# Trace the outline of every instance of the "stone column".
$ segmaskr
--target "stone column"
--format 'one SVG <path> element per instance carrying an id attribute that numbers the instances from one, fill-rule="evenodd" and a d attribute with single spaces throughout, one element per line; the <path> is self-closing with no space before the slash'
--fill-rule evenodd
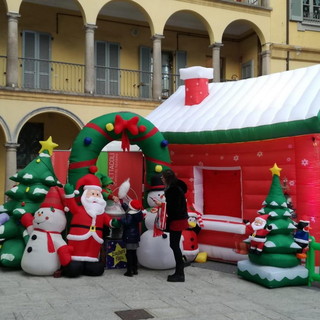
<path id="1" fill-rule="evenodd" d="M 271 52 L 270 50 L 266 50 L 261 52 L 262 60 L 262 70 L 261 68 L 262 75 L 266 75 L 270 74 L 270 68 Z"/>
<path id="2" fill-rule="evenodd" d="M 21 16 L 17 13 L 10 12 L 7 13 L 8 21 L 8 25 L 7 48 L 7 54 L 6 77 L 6 86 L 11 87 L 18 87 L 18 68 L 19 64 L 18 59 L 18 20 Z"/>
<path id="3" fill-rule="evenodd" d="M 153 43 L 153 69 L 152 90 L 152 96 L 154 100 L 161 100 L 162 84 L 162 65 L 161 44 L 161 40 L 165 37 L 162 35 L 157 35 L 157 34 L 152 37 Z"/>
<path id="4" fill-rule="evenodd" d="M 16 143 L 7 143 L 5 144 L 6 150 L 6 164 L 5 183 L 5 191 L 6 191 L 12 188 L 14 184 L 14 182 L 10 180 L 10 177 L 17 173 L 17 159 L 16 154 L 17 156 L 17 149 L 20 145 Z"/>
<path id="5" fill-rule="evenodd" d="M 94 54 L 94 33 L 97 26 L 92 24 L 88 24 L 86 25 L 85 26 L 85 46 L 86 44 L 85 51 L 85 85 L 84 87 L 85 93 L 93 94 L 95 91 L 95 83 Z"/>
<path id="6" fill-rule="evenodd" d="M 213 57 L 212 62 L 214 70 L 214 75 L 213 82 L 220 82 L 220 53 L 221 47 L 224 45 L 221 43 L 215 43 L 210 46 L 212 49 L 212 55 Z"/>

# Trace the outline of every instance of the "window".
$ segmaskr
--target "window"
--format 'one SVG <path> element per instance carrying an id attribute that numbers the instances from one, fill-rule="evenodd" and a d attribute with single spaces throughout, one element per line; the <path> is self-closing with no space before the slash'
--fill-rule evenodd
<path id="1" fill-rule="evenodd" d="M 23 34 L 23 88 L 42 89 L 50 89 L 50 72 L 51 68 L 50 63 L 50 58 L 51 36 L 48 34 L 29 31 L 24 31 Z"/>
<path id="2" fill-rule="evenodd" d="M 252 78 L 253 76 L 253 61 L 251 60 L 243 64 L 242 65 L 241 78 L 243 79 Z"/>
<path id="3" fill-rule="evenodd" d="M 315 20 L 320 21 L 319 11 L 320 7 L 320 0 L 303 0 L 303 18 L 306 19 Z"/>
<path id="4" fill-rule="evenodd" d="M 311 24 L 320 25 L 320 0 L 291 0 L 290 3 L 290 19 L 294 21 L 299 21 L 299 22 Z"/>
<path id="5" fill-rule="evenodd" d="M 166 98 L 172 94 L 178 87 L 184 83 L 179 76 L 179 69 L 186 67 L 187 56 L 185 51 L 176 51 L 175 54 L 173 52 L 163 51 L 161 59 L 162 61 L 162 98 Z M 152 49 L 147 47 L 141 47 L 140 50 L 140 93 L 141 97 L 148 98 L 152 97 L 152 82 L 153 62 Z"/>
<path id="6" fill-rule="evenodd" d="M 118 96 L 120 94 L 119 89 L 120 76 L 119 63 L 119 55 L 120 49 L 119 44 L 99 41 L 97 41 L 96 44 L 95 56 L 95 60 L 96 68 L 95 66 L 96 74 L 96 92 L 97 94 Z"/>
<path id="7" fill-rule="evenodd" d="M 213 215 L 225 216 L 241 218 L 242 217 L 241 182 L 241 171 L 237 168 L 225 168 L 223 169 L 213 168 L 202 169 L 203 189 L 203 213 Z"/>
<path id="8" fill-rule="evenodd" d="M 43 123 L 34 123 L 28 122 L 23 126 L 21 131 L 19 135 L 18 142 L 19 146 L 17 150 L 17 168 L 22 169 L 25 167 L 33 160 L 38 156 L 41 146 L 39 142 L 44 140 L 44 127 Z"/>

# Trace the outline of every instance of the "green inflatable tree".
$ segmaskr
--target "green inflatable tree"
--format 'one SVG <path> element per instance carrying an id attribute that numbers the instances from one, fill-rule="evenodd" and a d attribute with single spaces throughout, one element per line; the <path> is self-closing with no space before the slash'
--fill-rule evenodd
<path id="1" fill-rule="evenodd" d="M 293 210 L 289 208 L 280 182 L 280 173 L 281 169 L 275 164 L 271 169 L 272 175 L 272 183 L 267 197 L 263 204 L 263 208 L 258 211 L 259 216 L 268 217 L 266 223 L 265 230 L 271 230 L 265 233 L 265 241 L 263 245 L 262 251 L 249 250 L 249 260 L 245 260 L 238 262 L 238 274 L 248 280 L 259 283 L 268 287 L 277 287 L 289 285 L 305 285 L 307 282 L 308 272 L 306 268 L 300 265 L 300 261 L 295 254 L 302 248 L 294 241 L 293 232 L 296 228 L 291 218 Z M 249 238 L 254 239 L 254 237 Z"/>
<path id="2" fill-rule="evenodd" d="M 0 237 L 1 241 L 0 254 L 0 264 L 6 267 L 19 268 L 22 256 L 28 236 L 20 222 L 21 217 L 26 213 L 33 213 L 39 208 L 51 186 L 63 186 L 58 180 L 54 172 L 51 160 L 52 150 L 59 145 L 53 143 L 51 137 L 46 141 L 39 141 L 42 146 L 38 156 L 23 169 L 10 178 L 17 184 L 5 193 L 9 199 L 7 202 L 0 206 L 0 214 L 9 217 L 0 227 Z"/>

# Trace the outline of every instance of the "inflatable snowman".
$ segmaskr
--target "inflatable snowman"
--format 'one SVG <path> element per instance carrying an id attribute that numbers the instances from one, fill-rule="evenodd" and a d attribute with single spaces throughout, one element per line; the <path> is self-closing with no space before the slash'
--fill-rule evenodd
<path id="1" fill-rule="evenodd" d="M 175 267 L 175 261 L 173 253 L 169 243 L 169 234 L 165 232 L 158 236 L 155 236 L 154 231 L 154 224 L 158 209 L 156 203 L 164 201 L 164 186 L 161 181 L 160 176 L 154 176 L 151 180 L 151 188 L 147 195 L 147 202 L 150 207 L 149 209 L 144 211 L 145 217 L 145 223 L 146 231 L 142 233 L 137 254 L 139 264 L 150 269 L 170 269 Z"/>
<path id="2" fill-rule="evenodd" d="M 61 235 L 61 232 L 65 229 L 67 221 L 64 210 L 62 189 L 55 187 L 51 187 L 48 192 L 44 201 L 34 215 L 26 214 L 22 217 L 21 222 L 27 229 L 30 236 L 23 254 L 21 264 L 22 269 L 27 273 L 34 275 L 42 275 L 40 276 L 52 275 L 59 269 L 61 265 L 67 265 L 71 260 L 71 254 L 72 248 L 66 244 Z"/>

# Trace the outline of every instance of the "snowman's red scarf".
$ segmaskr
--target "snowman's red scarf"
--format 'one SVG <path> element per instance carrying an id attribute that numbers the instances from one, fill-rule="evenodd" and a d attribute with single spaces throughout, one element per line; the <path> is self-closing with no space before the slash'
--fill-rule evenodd
<path id="1" fill-rule="evenodd" d="M 33 230 L 43 232 L 47 234 L 47 238 L 48 250 L 49 253 L 54 253 L 55 251 L 54 244 L 52 239 L 51 234 L 60 234 L 60 232 L 50 231 L 43 230 L 43 229 L 36 228 Z"/>

